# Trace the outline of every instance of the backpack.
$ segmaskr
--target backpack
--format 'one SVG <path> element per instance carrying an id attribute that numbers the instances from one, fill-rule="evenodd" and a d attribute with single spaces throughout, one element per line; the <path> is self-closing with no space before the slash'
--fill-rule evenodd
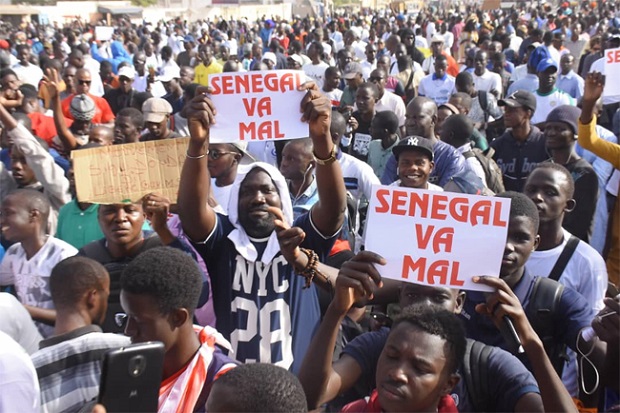
<path id="1" fill-rule="evenodd" d="M 479 412 L 483 412 L 492 411 L 489 405 L 488 386 L 488 376 L 487 365 L 489 356 L 493 347 L 478 341 L 467 339 L 465 354 L 463 359 L 462 370 L 468 394 L 474 411 Z"/>
<path id="2" fill-rule="evenodd" d="M 463 156 L 467 159 L 475 157 L 481 165 L 485 175 L 487 186 L 490 190 L 497 194 L 506 191 L 503 183 L 502 172 L 500 168 L 492 158 L 494 152 L 493 148 L 489 148 L 486 153 L 478 148 L 472 148 L 472 149 L 463 153 Z"/>

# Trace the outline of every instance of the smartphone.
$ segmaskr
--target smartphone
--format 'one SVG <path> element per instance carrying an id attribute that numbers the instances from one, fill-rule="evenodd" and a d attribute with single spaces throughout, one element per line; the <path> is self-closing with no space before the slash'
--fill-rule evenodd
<path id="1" fill-rule="evenodd" d="M 98 402 L 106 407 L 107 413 L 118 412 L 158 412 L 158 399 L 163 367 L 164 345 L 160 342 L 146 342 L 108 351 L 104 356 L 101 375 Z"/>

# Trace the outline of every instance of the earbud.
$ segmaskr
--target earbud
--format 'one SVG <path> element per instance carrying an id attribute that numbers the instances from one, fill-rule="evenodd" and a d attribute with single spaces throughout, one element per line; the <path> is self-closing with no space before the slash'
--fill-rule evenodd
<path id="1" fill-rule="evenodd" d="M 305 172 L 306 175 L 311 169 L 312 167 L 312 164 L 309 164 Z"/>

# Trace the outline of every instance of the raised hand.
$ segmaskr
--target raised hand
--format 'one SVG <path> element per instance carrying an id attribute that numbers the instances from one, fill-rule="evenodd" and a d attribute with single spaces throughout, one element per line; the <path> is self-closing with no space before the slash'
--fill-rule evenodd
<path id="1" fill-rule="evenodd" d="M 383 265 L 387 264 L 385 259 L 377 254 L 369 251 L 362 251 L 348 261 L 343 264 L 337 278 L 335 288 L 335 295 L 331 305 L 336 307 L 340 311 L 344 313 L 355 305 L 360 306 L 366 305 L 367 301 L 373 298 L 375 289 L 383 286 L 380 275 L 374 264 Z"/>
<path id="2" fill-rule="evenodd" d="M 43 79 L 43 83 L 46 85 L 49 95 L 51 99 L 55 99 L 59 95 L 59 91 L 60 77 L 57 70 L 52 68 L 46 69 L 46 74 Z"/>
<path id="3" fill-rule="evenodd" d="M 168 215 L 171 202 L 169 199 L 159 194 L 153 193 L 143 196 L 143 209 L 152 226 L 153 230 L 159 235 L 163 231 L 168 231 L 167 223 Z"/>
<path id="4" fill-rule="evenodd" d="M 300 90 L 306 90 L 306 94 L 301 102 L 300 109 L 302 114 L 302 121 L 309 122 L 309 136 L 312 138 L 330 136 L 331 114 L 332 107 L 329 99 L 321 93 L 315 82 L 307 82 L 300 86 Z"/>
<path id="5" fill-rule="evenodd" d="M 197 90 L 196 95 L 189 105 L 186 111 L 191 140 L 193 144 L 199 144 L 204 145 L 208 139 L 208 133 L 210 125 L 214 124 L 217 112 L 213 103 L 207 94 L 208 92 L 208 87 L 199 87 Z"/>
<path id="6" fill-rule="evenodd" d="M 598 72 L 593 72 L 586 75 L 585 81 L 583 98 L 584 104 L 587 100 L 587 102 L 592 102 L 593 104 L 602 96 L 605 84 L 605 76 Z"/>
<path id="7" fill-rule="evenodd" d="M 307 256 L 301 253 L 299 247 L 305 238 L 306 234 L 300 227 L 292 227 L 286 222 L 282 210 L 276 207 L 267 207 L 268 211 L 275 216 L 274 223 L 277 236 L 280 246 L 282 254 L 291 265 L 295 268 L 304 268 L 307 264 Z"/>

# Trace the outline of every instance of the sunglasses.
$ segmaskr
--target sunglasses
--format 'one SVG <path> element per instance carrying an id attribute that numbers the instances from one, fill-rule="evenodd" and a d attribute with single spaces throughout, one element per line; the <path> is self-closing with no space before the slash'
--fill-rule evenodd
<path id="1" fill-rule="evenodd" d="M 80 80 L 78 79 L 79 86 L 80 85 L 89 85 L 91 84 L 91 80 Z"/>
<path id="2" fill-rule="evenodd" d="M 209 151 L 208 155 L 210 159 L 215 160 L 216 160 L 227 154 L 238 154 L 238 152 L 230 151 L 229 151 L 209 150 Z"/>

